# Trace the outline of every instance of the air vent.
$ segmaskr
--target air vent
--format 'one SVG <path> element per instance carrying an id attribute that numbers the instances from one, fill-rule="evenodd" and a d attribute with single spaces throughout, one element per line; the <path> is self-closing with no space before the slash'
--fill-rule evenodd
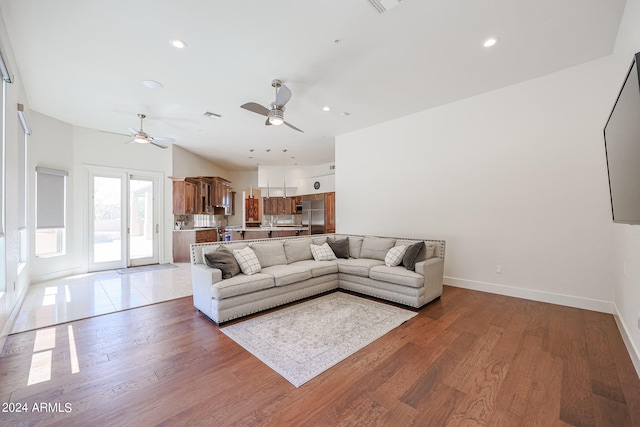
<path id="1" fill-rule="evenodd" d="M 399 5 L 403 0 L 369 0 L 371 4 L 375 7 L 378 12 L 383 13 L 392 9 Z"/>
<path id="2" fill-rule="evenodd" d="M 217 119 L 222 117 L 221 115 L 207 111 L 208 112 L 203 113 L 203 116 L 208 117 L 213 119 Z"/>

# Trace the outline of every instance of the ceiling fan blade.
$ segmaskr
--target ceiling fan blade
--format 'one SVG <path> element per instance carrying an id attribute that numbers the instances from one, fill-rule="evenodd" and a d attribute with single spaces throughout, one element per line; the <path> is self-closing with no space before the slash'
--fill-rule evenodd
<path id="1" fill-rule="evenodd" d="M 265 125 L 270 126 L 272 125 L 270 121 L 269 122 L 269 118 L 267 118 L 266 122 L 265 120 Z"/>
<path id="2" fill-rule="evenodd" d="M 251 102 L 241 105 L 241 108 L 245 109 L 252 112 L 265 116 L 268 116 L 270 110 L 263 106 L 254 102 Z"/>
<path id="3" fill-rule="evenodd" d="M 275 105 L 282 107 L 286 105 L 286 103 L 290 100 L 291 96 L 291 92 L 288 87 L 283 84 L 282 84 L 278 90 L 276 96 Z"/>
<path id="4" fill-rule="evenodd" d="M 103 131 L 101 130 L 100 132 L 104 133 L 117 135 L 130 137 L 131 136 L 130 134 L 116 133 L 118 132 Z"/>
<path id="5" fill-rule="evenodd" d="M 153 140 L 150 140 L 150 144 L 151 144 L 160 148 L 165 149 L 169 147 L 165 146 L 167 145 L 161 144 Z"/>
<path id="6" fill-rule="evenodd" d="M 175 140 L 174 138 L 166 137 L 154 137 L 153 136 L 152 141 L 161 142 L 175 142 Z"/>
<path id="7" fill-rule="evenodd" d="M 300 129 L 296 127 L 285 121 L 284 120 L 284 124 L 289 127 L 293 129 L 302 133 L 303 133 L 305 132 Z"/>
<path id="8" fill-rule="evenodd" d="M 129 127 L 128 130 L 132 133 L 130 134 L 135 135 L 139 133 L 139 131 Z"/>

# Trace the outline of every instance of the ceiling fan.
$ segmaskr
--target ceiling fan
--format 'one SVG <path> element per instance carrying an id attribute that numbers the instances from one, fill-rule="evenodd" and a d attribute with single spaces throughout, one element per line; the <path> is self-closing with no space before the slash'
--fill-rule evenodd
<path id="1" fill-rule="evenodd" d="M 284 112 L 286 103 L 291 99 L 291 92 L 289 88 L 283 84 L 279 79 L 273 79 L 272 84 L 276 91 L 276 96 L 275 101 L 270 104 L 270 109 L 254 102 L 245 103 L 240 107 L 247 110 L 268 117 L 264 125 L 279 125 L 283 124 L 297 131 L 302 132 L 302 130 L 292 125 L 284 120 Z"/>
<path id="2" fill-rule="evenodd" d="M 175 138 L 153 137 L 150 135 L 143 131 L 143 121 L 147 115 L 140 113 L 136 115 L 140 118 L 140 129 L 136 130 L 132 128 L 127 129 L 132 133 L 126 136 L 131 136 L 133 139 L 130 141 L 126 142 L 126 144 L 139 143 L 143 144 L 148 143 L 166 150 L 167 146 L 159 142 L 175 142 Z"/>

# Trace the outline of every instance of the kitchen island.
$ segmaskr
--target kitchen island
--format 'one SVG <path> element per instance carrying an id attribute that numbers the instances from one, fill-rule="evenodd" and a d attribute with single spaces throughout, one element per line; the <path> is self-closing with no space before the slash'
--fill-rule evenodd
<path id="1" fill-rule="evenodd" d="M 209 227 L 205 228 L 183 229 L 173 231 L 173 262 L 190 262 L 190 245 L 194 243 L 214 242 L 219 240 L 218 229 L 214 227 Z"/>
<path id="2" fill-rule="evenodd" d="M 263 239 L 270 238 L 287 237 L 303 235 L 309 232 L 308 227 L 296 226 L 276 226 L 272 227 L 248 227 L 244 228 L 240 227 L 235 227 L 231 229 L 231 240 Z"/>

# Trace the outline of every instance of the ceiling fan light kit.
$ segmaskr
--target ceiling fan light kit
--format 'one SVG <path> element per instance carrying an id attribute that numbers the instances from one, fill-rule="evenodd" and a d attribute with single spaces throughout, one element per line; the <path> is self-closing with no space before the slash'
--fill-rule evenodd
<path id="1" fill-rule="evenodd" d="M 284 107 L 282 108 L 278 108 L 273 104 L 272 103 L 272 108 L 270 112 L 269 113 L 268 120 L 271 125 L 280 125 L 284 123 Z"/>
<path id="2" fill-rule="evenodd" d="M 140 129 L 138 130 L 131 128 L 129 128 L 131 138 L 133 138 L 132 140 L 125 143 L 126 144 L 138 143 L 145 144 L 151 144 L 159 148 L 165 149 L 168 148 L 166 145 L 160 143 L 160 141 L 165 142 L 174 142 L 176 139 L 161 137 L 155 138 L 143 131 L 143 121 L 146 117 L 146 115 L 141 113 L 136 114 L 140 119 Z"/>
<path id="3" fill-rule="evenodd" d="M 291 97 L 291 90 L 278 79 L 274 79 L 271 84 L 275 89 L 276 93 L 275 101 L 270 104 L 270 108 L 266 108 L 260 104 L 253 102 L 249 102 L 240 106 L 242 108 L 257 114 L 268 117 L 264 124 L 268 126 L 273 125 L 277 126 L 283 124 L 297 131 L 302 132 L 302 130 L 292 125 L 284 120 L 284 114 L 285 106 Z"/>

